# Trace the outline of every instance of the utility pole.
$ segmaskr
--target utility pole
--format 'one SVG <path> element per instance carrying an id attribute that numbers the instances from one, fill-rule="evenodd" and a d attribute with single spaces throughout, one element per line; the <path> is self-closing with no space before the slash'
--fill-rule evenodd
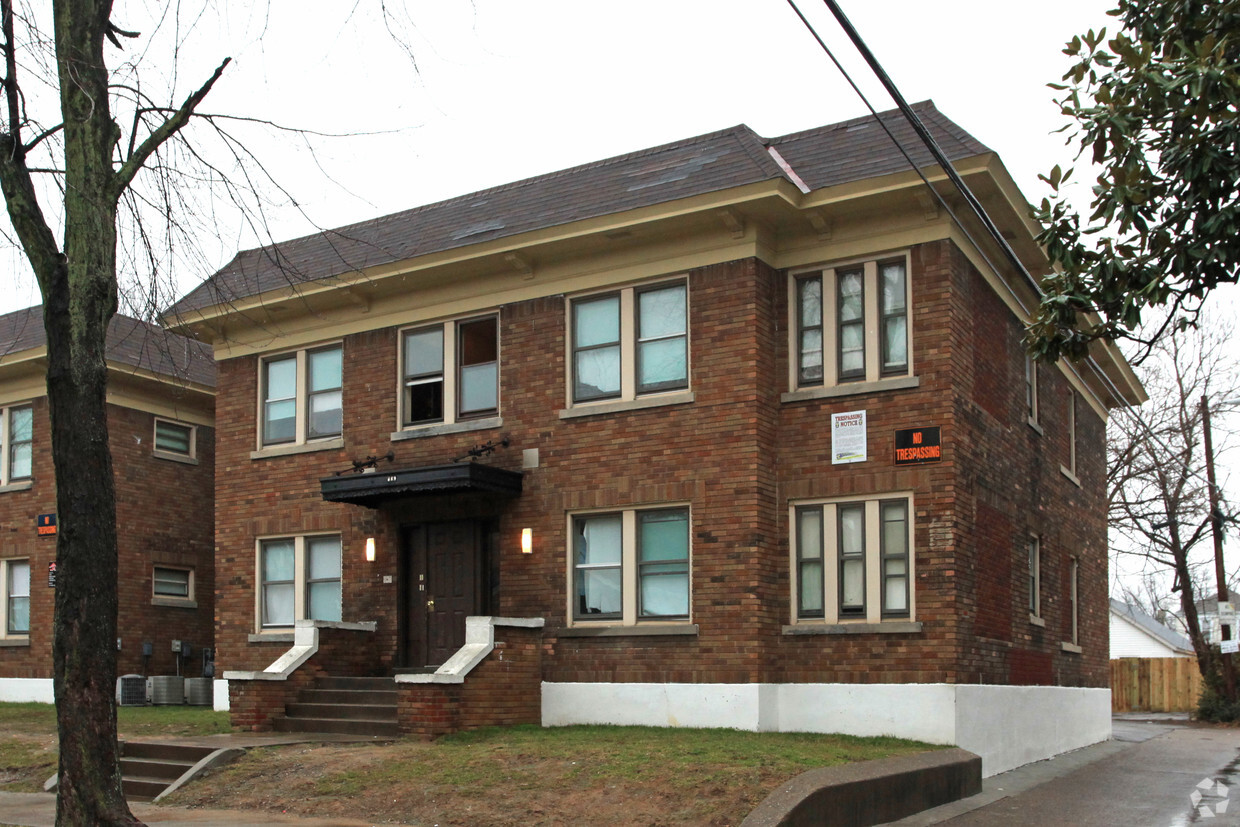
<path id="1" fill-rule="evenodd" d="M 1204 447 L 1208 486 L 1210 517 L 1213 534 L 1221 641 L 1231 641 L 1231 624 L 1222 623 L 1222 606 L 1229 598 L 1224 566 L 1222 518 L 1216 484 L 1209 405 L 1207 396 L 1203 394 L 1200 404 L 1204 433 Z M 1226 694 L 1229 701 L 1236 700 L 1235 680 L 1232 668 L 1230 652 L 1224 651 L 1222 655 L 1222 661 Z"/>

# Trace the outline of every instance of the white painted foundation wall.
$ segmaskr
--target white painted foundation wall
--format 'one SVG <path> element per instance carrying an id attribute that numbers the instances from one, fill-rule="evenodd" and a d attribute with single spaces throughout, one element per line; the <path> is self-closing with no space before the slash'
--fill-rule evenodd
<path id="1" fill-rule="evenodd" d="M 23 702 L 54 703 L 54 688 L 52 679 L 6 678 L 0 678 L 0 702 Z"/>
<path id="2" fill-rule="evenodd" d="M 692 727 L 726 727 L 752 731 L 837 733 L 862 736 L 887 735 L 961 747 L 981 756 L 986 777 L 1110 738 L 1111 732 L 1110 689 L 934 684 L 634 684 L 544 683 L 542 687 L 542 725 L 605 724 Z"/>

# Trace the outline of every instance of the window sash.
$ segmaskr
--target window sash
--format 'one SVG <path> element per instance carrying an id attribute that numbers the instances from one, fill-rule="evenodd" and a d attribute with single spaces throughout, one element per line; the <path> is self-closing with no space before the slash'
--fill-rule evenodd
<path id="1" fill-rule="evenodd" d="M 5 625 L 6 635 L 28 635 L 30 630 L 30 580 L 31 572 L 29 560 L 11 560 L 6 562 L 6 599 L 7 607 Z"/>
<path id="2" fill-rule="evenodd" d="M 822 277 L 817 275 L 797 280 L 797 360 L 798 384 L 805 386 L 824 384 L 824 364 Z"/>
<path id="3" fill-rule="evenodd" d="M 858 268 L 836 272 L 837 369 L 839 381 L 864 379 L 866 374 L 865 323 L 865 302 L 866 298 L 864 269 Z"/>
<path id="4" fill-rule="evenodd" d="M 19 406 L 8 409 L 7 435 L 9 440 L 7 458 L 8 482 L 32 477 L 33 421 L 33 406 Z"/>
<path id="5" fill-rule="evenodd" d="M 682 283 L 641 290 L 636 293 L 637 337 L 637 392 L 641 394 L 686 388 L 688 383 L 687 364 L 688 360 L 687 343 L 687 286 Z M 671 313 L 660 316 L 660 311 L 668 307 L 657 302 L 670 300 Z"/>
<path id="6" fill-rule="evenodd" d="M 908 509 L 907 499 L 879 501 L 880 523 L 880 558 L 882 562 L 882 612 L 883 616 L 906 617 L 909 613 Z"/>
<path id="7" fill-rule="evenodd" d="M 1075 645 L 1079 644 L 1079 558 L 1073 557 L 1070 561 L 1070 614 L 1070 642 Z"/>
<path id="8" fill-rule="evenodd" d="M 296 545 L 293 539 L 262 541 L 260 554 L 261 600 L 261 624 L 263 628 L 288 627 L 293 625 L 297 615 L 295 602 L 296 564 Z M 272 559 L 278 553 L 286 559 L 277 561 Z"/>
<path id="9" fill-rule="evenodd" d="M 623 521 L 621 513 L 581 516 L 574 518 L 574 618 L 582 620 L 622 619 L 624 602 L 623 569 Z M 592 534 L 598 534 L 599 543 L 609 544 L 594 549 Z"/>
<path id="10" fill-rule="evenodd" d="M 865 502 L 838 505 L 836 509 L 837 525 L 836 544 L 839 574 L 839 611 L 841 616 L 866 616 L 866 553 Z"/>
<path id="11" fill-rule="evenodd" d="M 890 262 L 879 262 L 878 270 L 881 329 L 880 334 L 881 356 L 881 373 L 885 375 L 906 373 L 908 366 L 907 272 L 903 261 Z M 899 276 L 889 291 L 888 276 Z"/>
<path id="12" fill-rule="evenodd" d="M 156 566 L 153 570 L 153 594 L 158 597 L 187 598 L 191 597 L 190 588 L 190 571 L 186 569 L 169 568 Z"/>
<path id="13" fill-rule="evenodd" d="M 193 456 L 193 426 L 173 422 L 161 419 L 155 419 L 155 428 L 154 444 L 155 450 L 183 456 Z"/>
<path id="14" fill-rule="evenodd" d="M 340 537 L 316 537 L 305 539 L 305 618 L 326 621 L 340 621 L 342 617 L 342 551 Z"/>
<path id="15" fill-rule="evenodd" d="M 1037 368 L 1036 361 L 1029 355 L 1025 355 L 1025 364 L 1026 406 L 1028 419 L 1032 422 L 1037 422 L 1038 416 L 1037 381 Z"/>
<path id="16" fill-rule="evenodd" d="M 404 383 L 402 425 L 411 425 L 444 421 L 444 336 L 443 325 L 430 328 L 408 331 L 403 334 L 403 382 Z"/>
<path id="17" fill-rule="evenodd" d="M 637 513 L 637 545 L 638 617 L 684 618 L 689 616 L 689 517 L 687 509 L 641 511 Z"/>
<path id="18" fill-rule="evenodd" d="M 296 442 L 297 402 L 297 359 L 295 355 L 265 361 L 263 365 L 264 383 L 263 430 L 262 439 L 264 446 Z M 277 386 L 288 383 L 288 392 Z M 279 375 L 291 370 L 291 377 Z"/>
<path id="19" fill-rule="evenodd" d="M 463 419 L 493 415 L 498 409 L 498 317 L 491 317 L 457 323 L 457 355 L 459 366 L 457 396 L 457 407 L 458 417 Z"/>
<path id="20" fill-rule="evenodd" d="M 572 305 L 573 373 L 573 402 L 593 401 L 621 397 L 622 391 L 623 361 L 621 343 L 621 299 L 618 293 L 575 300 Z M 587 376 L 594 381 L 586 383 Z"/>
<path id="21" fill-rule="evenodd" d="M 803 618 L 824 618 L 825 612 L 824 575 L 825 577 L 823 538 L 823 506 L 796 508 L 797 530 L 797 616 Z"/>

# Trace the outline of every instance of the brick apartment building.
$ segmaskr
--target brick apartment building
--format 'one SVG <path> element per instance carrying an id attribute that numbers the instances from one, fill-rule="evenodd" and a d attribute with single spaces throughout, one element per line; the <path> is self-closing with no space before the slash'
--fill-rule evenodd
<path id="1" fill-rule="evenodd" d="M 167 320 L 213 344 L 218 364 L 216 516 L 218 703 L 244 728 L 271 728 L 307 686 L 328 676 L 376 676 L 399 696 L 396 726 L 421 736 L 493 722 L 630 723 L 901 735 L 978 750 L 990 774 L 1109 736 L 1104 436 L 1108 408 L 1141 402 L 1144 393 L 1116 349 L 1100 345 L 1085 364 L 1030 365 L 1020 341 L 1035 295 L 971 225 L 956 225 L 870 117 L 767 140 L 743 126 L 519 182 L 243 254 L 171 309 Z M 996 156 L 925 102 L 915 107 L 1032 273 L 1047 272 L 1023 198 Z M 881 115 L 949 203 L 960 203 L 904 121 Z"/>
<path id="2" fill-rule="evenodd" d="M 202 648 L 213 646 L 213 529 L 214 457 L 213 406 L 215 371 L 209 347 L 132 318 L 116 316 L 108 329 L 108 423 L 115 478 L 119 556 L 118 673 L 200 676 Z M 50 568 L 56 560 L 56 539 L 49 524 L 57 511 L 46 387 L 46 349 L 41 306 L 0 315 L 0 647 L 0 700 L 53 702 L 52 632 L 54 597 Z M 171 648 L 173 639 L 191 643 L 191 655 L 179 663 Z"/>

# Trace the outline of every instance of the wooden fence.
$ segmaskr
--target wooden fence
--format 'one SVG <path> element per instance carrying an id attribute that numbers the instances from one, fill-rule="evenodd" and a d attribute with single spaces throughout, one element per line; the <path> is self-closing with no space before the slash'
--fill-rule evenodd
<path id="1" fill-rule="evenodd" d="M 1195 657 L 1180 658 L 1123 658 L 1109 661 L 1113 712 L 1187 712 L 1196 710 L 1202 687 L 1202 681 Z"/>

